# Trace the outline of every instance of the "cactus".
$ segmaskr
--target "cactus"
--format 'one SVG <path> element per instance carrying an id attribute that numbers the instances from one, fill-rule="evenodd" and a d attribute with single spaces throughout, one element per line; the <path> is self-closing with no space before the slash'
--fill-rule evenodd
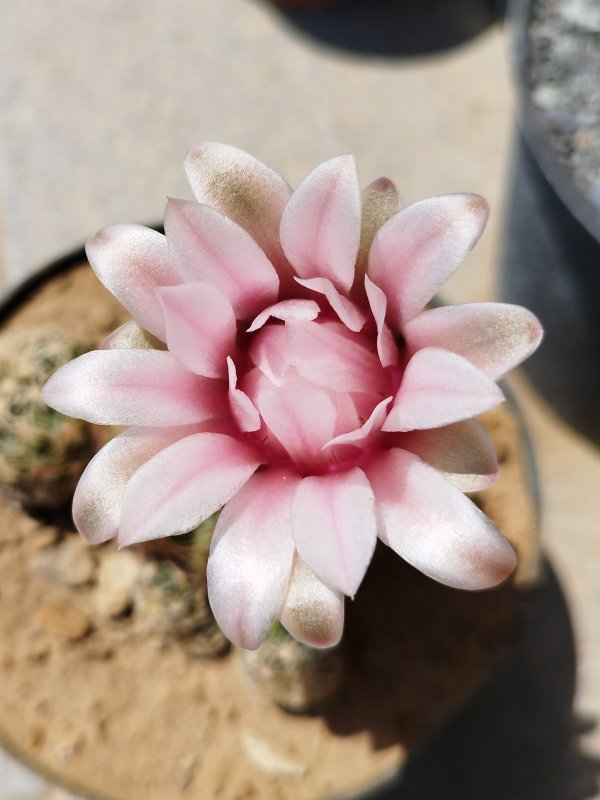
<path id="1" fill-rule="evenodd" d="M 314 649 L 303 644 L 290 635 L 278 621 L 273 627 L 262 645 L 255 651 L 239 650 L 246 673 L 259 690 L 284 709 L 294 713 L 307 713 L 321 708 L 336 694 L 342 682 L 344 666 L 340 648 Z"/>
<path id="2" fill-rule="evenodd" d="M 192 573 L 188 573 L 171 561 L 149 561 L 142 570 L 142 578 L 135 595 L 134 602 L 135 613 L 143 629 L 149 630 L 165 642 L 176 641 L 191 655 L 197 657 L 215 657 L 224 654 L 228 649 L 229 643 L 217 625 L 209 607 L 205 584 L 196 582 Z"/>
<path id="3" fill-rule="evenodd" d="M 0 483 L 11 496 L 26 507 L 58 508 L 69 502 L 82 471 L 93 453 L 91 429 L 87 423 L 67 417 L 47 407 L 40 397 L 41 386 L 57 368 L 87 350 L 82 344 L 60 329 L 47 327 L 38 327 L 5 332 L 0 335 Z"/>

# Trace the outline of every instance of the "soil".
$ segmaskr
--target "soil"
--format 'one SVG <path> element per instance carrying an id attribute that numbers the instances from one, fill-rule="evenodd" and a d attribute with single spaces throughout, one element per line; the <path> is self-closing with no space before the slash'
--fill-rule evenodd
<path id="1" fill-rule="evenodd" d="M 596 206 L 600 208 L 600 80 L 600 6 L 596 0 L 534 0 L 531 21 L 527 34 L 525 71 L 526 85 L 558 160 L 569 172 L 580 193 Z"/>
<path id="2" fill-rule="evenodd" d="M 354 603 L 348 603 L 343 652 L 348 670 L 340 694 L 318 715 L 289 715 L 258 693 L 245 677 L 237 651 L 216 659 L 196 659 L 175 641 L 164 641 L 139 623 L 135 612 L 107 619 L 94 600 L 98 574 L 106 560 L 118 557 L 112 543 L 91 550 L 93 564 L 83 563 L 81 553 L 71 554 L 69 564 L 78 564 L 69 586 L 49 579 L 49 571 L 31 568 L 56 541 L 77 542 L 67 517 L 34 518 L 15 505 L 0 503 L 0 736 L 5 746 L 37 768 L 84 794 L 121 800 L 170 800 L 201 797 L 228 800 L 314 800 L 372 785 L 399 770 L 409 750 L 458 708 L 478 688 L 508 644 L 517 591 L 515 580 L 489 592 L 471 593 L 452 590 L 426 578 L 382 546 L 377 553 Z M 530 474 L 518 419 L 506 403 L 484 418 L 500 453 L 500 479 L 476 499 L 520 553 L 517 585 L 534 579 L 537 561 L 536 506 L 527 486 Z M 4 323 L 6 328 L 55 323 L 93 345 L 125 319 L 124 312 L 100 286 L 86 264 L 48 283 Z"/>

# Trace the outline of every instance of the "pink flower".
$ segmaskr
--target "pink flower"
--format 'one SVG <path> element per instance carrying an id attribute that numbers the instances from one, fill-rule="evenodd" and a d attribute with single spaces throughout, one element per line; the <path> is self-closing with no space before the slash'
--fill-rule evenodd
<path id="1" fill-rule="evenodd" d="M 377 537 L 418 569 L 446 585 L 475 590 L 500 583 L 515 567 L 515 552 L 486 516 L 462 493 L 486 487 L 496 475 L 496 458 L 487 434 L 472 417 L 498 404 L 504 397 L 494 381 L 534 351 L 542 336 L 538 321 L 524 308 L 490 302 L 422 310 L 478 240 L 488 215 L 487 204 L 478 196 L 458 194 L 431 198 L 400 210 L 394 184 L 382 178 L 360 193 L 354 161 L 345 155 L 318 166 L 293 193 L 280 176 L 245 153 L 224 145 L 206 144 L 189 152 L 185 169 L 198 202 L 168 201 L 164 235 L 136 225 L 114 225 L 102 230 L 88 242 L 87 255 L 98 277 L 136 319 L 111 335 L 101 348 L 62 367 L 44 387 L 45 401 L 63 413 L 98 423 L 131 426 L 97 453 L 83 474 L 74 498 L 74 518 L 79 531 L 92 544 L 117 536 L 121 546 L 190 531 L 221 507 L 208 565 L 209 597 L 218 623 L 235 644 L 256 649 L 277 617 L 296 638 L 319 647 L 337 643 L 343 627 L 344 595 L 354 597 L 372 557 Z"/>

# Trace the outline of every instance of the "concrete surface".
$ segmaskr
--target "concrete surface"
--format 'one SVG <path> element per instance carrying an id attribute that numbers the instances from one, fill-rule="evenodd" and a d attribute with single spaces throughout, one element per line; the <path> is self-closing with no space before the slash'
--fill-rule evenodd
<path id="1" fill-rule="evenodd" d="M 77 246 L 102 225 L 117 221 L 155 222 L 161 219 L 166 195 L 189 197 L 180 164 L 187 146 L 209 138 L 239 145 L 271 164 L 295 184 L 318 162 L 347 150 L 356 154 L 363 185 L 384 173 L 398 182 L 405 203 L 436 193 L 467 190 L 485 195 L 493 206 L 486 235 L 444 292 L 451 301 L 471 301 L 493 297 L 513 122 L 513 100 L 507 54 L 507 36 L 499 25 L 471 24 L 476 3 L 453 3 L 457 29 L 464 13 L 464 36 L 448 37 L 453 47 L 419 55 L 418 20 L 393 16 L 398 30 L 398 52 L 385 56 L 334 47 L 327 41 L 343 39 L 343 17 L 327 16 L 327 32 L 316 17 L 284 16 L 261 0 L 181 0 L 176 4 L 152 0 L 102 0 L 86 4 L 73 0 L 26 0 L 2 5 L 0 35 L 0 284 L 5 290 L 48 261 Z M 600 711 L 600 600 L 597 490 L 600 482 L 599 450 L 560 422 L 525 384 L 518 386 L 538 456 L 544 505 L 541 535 L 560 582 L 576 637 L 577 710 L 590 721 L 584 739 L 572 735 L 568 745 L 600 756 L 600 733 L 595 727 Z M 0 800 L 57 800 L 65 797 L 2 755 L 0 759 Z M 494 774 L 488 776 L 498 793 L 472 794 L 517 800 L 518 793 Z M 444 777 L 445 797 L 471 797 L 460 785 L 456 770 Z M 594 779 L 564 798 L 599 796 Z M 535 738 L 541 730 L 524 726 L 520 734 Z M 552 660 L 538 665 L 541 672 L 558 670 Z M 370 0 L 375 13 L 384 9 L 384 0 Z M 393 27 L 386 26 L 385 39 L 394 44 Z M 524 690 L 522 709 L 527 720 L 527 694 Z M 552 797 L 531 791 L 522 797 Z M 431 788 L 420 797 L 434 798 Z"/>

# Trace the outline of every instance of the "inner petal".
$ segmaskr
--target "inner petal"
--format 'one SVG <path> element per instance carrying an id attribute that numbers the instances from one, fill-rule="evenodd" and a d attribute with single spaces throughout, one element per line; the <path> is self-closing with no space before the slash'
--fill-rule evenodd
<path id="1" fill-rule="evenodd" d="M 378 356 L 367 348 L 364 338 L 347 330 L 341 323 L 322 323 L 297 321 L 286 324 L 290 361 L 299 373 L 307 380 L 335 391 L 373 393 L 380 394 L 382 399 L 389 392 L 389 377 L 379 362 Z"/>

